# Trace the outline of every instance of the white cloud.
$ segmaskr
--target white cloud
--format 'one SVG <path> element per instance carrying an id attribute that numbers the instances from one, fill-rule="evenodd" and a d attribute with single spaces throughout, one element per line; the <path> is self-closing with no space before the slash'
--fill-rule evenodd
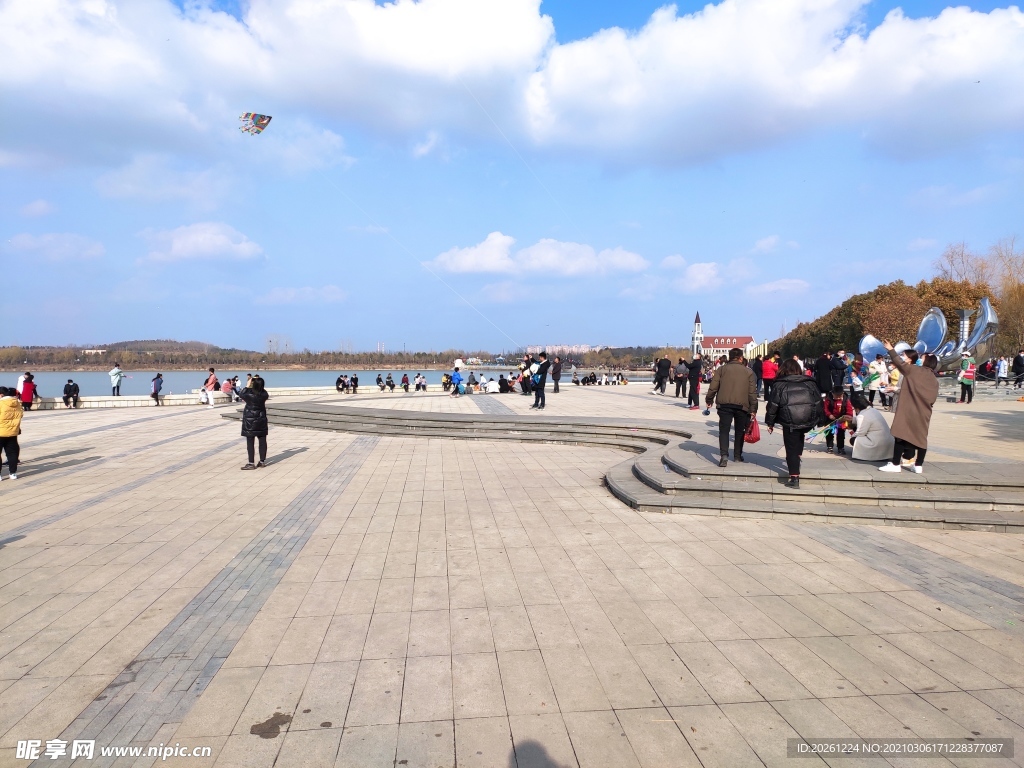
<path id="1" fill-rule="evenodd" d="M 82 235 L 70 233 L 52 233 L 38 236 L 25 233 L 13 236 L 7 243 L 5 250 L 28 257 L 20 265 L 30 267 L 35 259 L 47 262 L 65 262 L 98 259 L 106 253 L 102 243 Z"/>
<path id="2" fill-rule="evenodd" d="M 437 149 L 440 143 L 440 135 L 434 131 L 430 131 L 425 139 L 421 142 L 416 143 L 413 148 L 412 153 L 413 157 L 418 158 L 425 157 Z"/>
<path id="3" fill-rule="evenodd" d="M 908 251 L 915 251 L 926 250 L 934 248 L 938 245 L 938 240 L 927 238 L 915 238 L 908 243 L 907 248 Z"/>
<path id="4" fill-rule="evenodd" d="M 510 257 L 511 249 L 515 242 L 515 238 L 505 235 L 500 232 L 491 232 L 483 242 L 477 245 L 464 248 L 455 247 L 441 254 L 427 265 L 449 272 L 458 273 L 509 273 L 515 271 L 516 266 Z"/>
<path id="5" fill-rule="evenodd" d="M 641 272 L 650 264 L 639 255 L 619 247 L 597 251 L 590 245 L 544 238 L 533 245 L 512 253 L 516 239 L 500 232 L 491 232 L 481 244 L 464 248 L 453 248 L 441 254 L 426 266 L 456 273 L 480 272 L 484 273 L 539 274 L 554 276 L 574 276 L 601 275 L 616 272 Z"/>
<path id="6" fill-rule="evenodd" d="M 684 293 L 695 293 L 715 290 L 721 286 L 723 281 L 720 275 L 719 266 L 716 262 L 693 263 L 687 267 L 684 275 L 673 282 L 675 288 Z"/>
<path id="7" fill-rule="evenodd" d="M 777 235 L 771 235 L 764 238 L 757 240 L 751 252 L 756 253 L 765 253 L 770 252 L 776 249 L 781 241 L 781 238 Z"/>
<path id="8" fill-rule="evenodd" d="M 244 261 L 260 258 L 264 252 L 260 246 L 232 227 L 223 222 L 203 222 L 163 231 L 146 230 L 141 235 L 150 242 L 152 249 L 145 260 L 160 263 L 169 263 L 187 261 Z"/>
<path id="9" fill-rule="evenodd" d="M 142 154 L 134 157 L 125 165 L 100 176 L 95 185 L 100 194 L 107 198 L 137 200 L 151 202 L 163 202 L 171 200 L 188 200 L 205 208 L 211 207 L 228 192 L 229 180 L 223 168 L 213 168 L 200 171 L 184 171 L 175 169 L 170 158 L 164 155 Z"/>
<path id="10" fill-rule="evenodd" d="M 255 303 L 266 305 L 305 304 L 325 304 L 338 303 L 344 301 L 347 295 L 343 290 L 334 285 L 327 285 L 319 288 L 309 287 L 310 286 L 296 288 L 290 287 L 275 287 L 267 293 L 255 299 Z"/>
<path id="11" fill-rule="evenodd" d="M 55 206 L 51 203 L 43 199 L 38 199 L 23 206 L 19 209 L 19 213 L 23 216 L 28 217 L 40 217 L 51 213 L 55 210 Z"/>
<path id="12" fill-rule="evenodd" d="M 747 286 L 746 293 L 753 295 L 764 295 L 784 293 L 787 294 L 798 294 L 806 292 L 810 288 L 810 284 L 806 280 L 798 279 L 785 278 L 757 285 Z"/>
<path id="13" fill-rule="evenodd" d="M 936 17 L 910 19 L 897 8 L 868 34 L 859 26 L 864 0 L 725 0 L 681 17 L 674 5 L 661 8 L 640 30 L 605 29 L 585 39 L 560 44 L 539 0 L 404 0 L 396 2 L 297 0 L 256 0 L 246 3 L 243 22 L 211 9 L 206 2 L 177 4 L 163 0 L 8 0 L 0 5 L 0 97 L 7 106 L 0 165 L 61 161 L 119 163 L 137 152 L 174 151 L 199 154 L 249 141 L 245 151 L 270 151 L 275 140 L 292 147 L 271 153 L 300 169 L 341 156 L 340 137 L 311 125 L 305 136 L 287 137 L 301 114 L 317 125 L 351 123 L 392 139 L 421 142 L 426 131 L 502 142 L 488 114 L 517 145 L 588 153 L 608 162 L 674 163 L 699 161 L 827 130 L 847 130 L 886 148 L 918 153 L 969 143 L 983 135 L 1019 131 L 1024 123 L 1024 13 L 1014 6 L 983 13 L 964 7 L 946 8 Z M 235 129 L 237 112 L 248 107 L 277 116 L 263 136 L 243 139 Z"/>
<path id="14" fill-rule="evenodd" d="M 660 266 L 665 269 L 678 270 L 684 268 L 687 263 L 686 259 L 680 255 L 671 255 L 666 257 L 660 262 Z"/>

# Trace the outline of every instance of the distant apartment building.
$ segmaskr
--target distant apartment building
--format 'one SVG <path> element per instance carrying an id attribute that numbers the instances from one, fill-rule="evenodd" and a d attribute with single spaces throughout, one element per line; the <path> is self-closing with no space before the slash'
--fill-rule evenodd
<path id="1" fill-rule="evenodd" d="M 528 354 L 535 355 L 541 352 L 545 352 L 550 355 L 569 356 L 577 356 L 592 352 L 597 352 L 608 347 L 606 345 L 602 346 L 582 345 L 534 345 L 525 347 Z"/>
<path id="2" fill-rule="evenodd" d="M 108 350 L 102 349 L 84 349 L 81 354 L 88 355 L 100 355 L 104 354 Z"/>

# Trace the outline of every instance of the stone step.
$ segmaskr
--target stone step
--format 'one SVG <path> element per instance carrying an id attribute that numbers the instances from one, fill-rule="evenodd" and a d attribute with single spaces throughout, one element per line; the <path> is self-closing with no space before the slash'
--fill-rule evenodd
<path id="1" fill-rule="evenodd" d="M 919 475 L 907 472 L 890 474 L 877 472 L 877 464 L 861 464 L 855 467 L 815 468 L 805 461 L 801 475 L 801 485 L 812 483 L 833 490 L 844 487 L 851 495 L 866 493 L 865 488 L 917 487 L 922 486 L 943 492 L 962 493 L 966 486 L 972 491 L 1005 493 L 1020 496 L 1020 465 L 987 466 L 979 465 L 963 465 L 963 473 L 952 475 L 946 472 L 929 472 L 929 464 L 924 474 Z M 722 480 L 773 481 L 786 472 L 784 459 L 748 452 L 744 463 L 730 462 L 726 468 L 719 468 L 708 456 L 700 455 L 685 447 L 672 446 L 664 452 L 664 462 L 672 471 L 687 477 Z"/>
<path id="2" fill-rule="evenodd" d="M 801 488 L 787 489 L 782 482 L 787 476 L 771 475 L 680 475 L 673 471 L 663 456 L 649 454 L 636 458 L 633 469 L 635 476 L 654 491 L 669 495 L 697 495 L 707 498 L 729 498 L 756 501 L 792 501 L 833 506 L 892 507 L 911 509 L 939 509 L 955 511 L 970 510 L 1024 513 L 1024 500 L 1017 494 L 970 489 L 965 492 L 962 486 L 955 490 L 915 482 L 920 476 L 907 474 L 908 484 L 886 483 L 872 485 L 868 483 L 849 484 L 842 488 L 835 484 L 823 484 L 801 476 Z"/>
<path id="3" fill-rule="evenodd" d="M 972 510 L 927 509 L 841 504 L 827 506 L 819 502 L 784 497 L 774 498 L 711 497 L 697 494 L 673 495 L 659 493 L 636 477 L 633 471 L 635 460 L 628 460 L 613 467 L 606 475 L 607 488 L 620 500 L 640 512 L 777 519 L 777 520 L 907 526 L 1017 533 L 1024 533 L 1024 513 Z M 649 451 L 645 456 L 656 455 L 658 451 Z"/>

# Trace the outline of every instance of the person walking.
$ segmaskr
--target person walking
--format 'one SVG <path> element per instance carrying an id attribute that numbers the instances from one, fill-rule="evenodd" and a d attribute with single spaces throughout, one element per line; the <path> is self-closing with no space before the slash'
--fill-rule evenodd
<path id="1" fill-rule="evenodd" d="M 887 340 L 882 343 L 889 352 L 892 362 L 901 375 L 900 393 L 891 429 L 895 442 L 892 461 L 878 469 L 885 472 L 901 472 L 901 460 L 914 458 L 913 471 L 921 475 L 927 447 L 928 434 L 933 407 L 938 397 L 939 383 L 935 373 L 939 360 L 932 354 L 925 355 L 920 366 L 916 364 L 918 360 L 918 353 L 912 349 L 906 351 L 901 358 Z"/>
<path id="2" fill-rule="evenodd" d="M 448 397 L 460 397 L 460 387 L 462 383 L 462 378 L 459 367 L 455 367 L 451 376 L 451 391 Z"/>
<path id="3" fill-rule="evenodd" d="M 163 384 L 162 373 L 157 373 L 155 377 L 151 381 L 151 396 L 154 401 L 154 406 L 161 406 L 160 398 L 160 394 Z"/>
<path id="4" fill-rule="evenodd" d="M 535 401 L 531 407 L 539 410 L 543 410 L 545 406 L 545 389 L 548 371 L 550 367 L 550 363 L 547 358 L 546 352 L 540 352 L 538 361 L 533 384 L 534 389 Z"/>
<path id="5" fill-rule="evenodd" d="M 780 353 L 776 351 L 772 351 L 762 362 L 762 379 L 765 402 L 769 400 L 771 389 L 777 377 L 779 368 L 778 361 L 780 357 Z"/>
<path id="6" fill-rule="evenodd" d="M 974 358 L 967 351 L 963 351 L 958 379 L 961 388 L 958 403 L 963 404 L 970 404 L 973 400 L 974 387 L 976 376 L 976 366 Z"/>
<path id="7" fill-rule="evenodd" d="M 17 390 L 0 386 L 0 450 L 6 456 L 10 480 L 16 480 L 20 450 L 18 439 L 23 414 L 23 410 Z M 4 479 L 0 474 L 0 480 Z"/>
<path id="8" fill-rule="evenodd" d="M 1014 387 L 1017 389 L 1021 389 L 1024 384 L 1024 349 L 1021 349 L 1014 358 L 1012 363 L 1011 370 L 1014 376 Z"/>
<path id="9" fill-rule="evenodd" d="M 127 376 L 120 367 L 119 363 L 115 362 L 114 367 L 108 372 L 112 388 L 112 396 L 120 396 L 120 388 L 122 380 Z"/>
<path id="10" fill-rule="evenodd" d="M 246 438 L 247 455 L 248 463 L 240 468 L 243 470 L 253 470 L 266 467 L 267 461 L 267 437 L 269 429 L 266 405 L 269 396 L 265 389 L 264 380 L 259 375 L 252 379 L 251 385 L 237 392 L 239 396 L 246 404 L 243 410 L 241 435 Z M 256 444 L 258 440 L 259 462 L 254 464 Z"/>
<path id="11" fill-rule="evenodd" d="M 743 362 L 743 354 L 740 348 L 732 348 L 729 353 L 728 362 L 715 372 L 705 398 L 707 409 L 716 401 L 719 418 L 720 467 L 726 467 L 728 462 L 728 449 L 730 428 L 735 426 L 734 455 L 734 461 L 742 462 L 743 440 L 750 416 L 757 413 L 758 399 L 756 393 L 756 380 L 754 374 Z"/>
<path id="12" fill-rule="evenodd" d="M 668 381 L 671 375 L 672 367 L 671 361 L 668 356 L 658 359 L 656 371 L 656 380 L 655 389 L 660 395 L 665 395 Z"/>
<path id="13" fill-rule="evenodd" d="M 703 361 L 700 353 L 693 353 L 691 361 L 687 364 L 688 396 L 688 406 L 689 410 L 699 410 L 699 395 L 701 378 L 703 371 Z"/>
<path id="14" fill-rule="evenodd" d="M 562 368 L 562 364 L 559 356 L 556 356 L 551 367 L 551 377 L 553 384 L 553 393 L 559 393 L 559 383 L 561 376 Z"/>
<path id="15" fill-rule="evenodd" d="M 765 423 L 770 435 L 777 424 L 783 431 L 783 440 L 789 477 L 786 486 L 795 489 L 799 488 L 801 460 L 807 432 L 819 424 L 825 417 L 824 407 L 819 387 L 813 379 L 803 374 L 795 360 L 786 360 L 780 367 L 771 391 L 771 397 L 766 401 Z"/>
<path id="16" fill-rule="evenodd" d="M 208 408 L 214 408 L 215 394 L 219 387 L 219 382 L 213 367 L 208 368 L 209 374 L 204 384 L 208 399 Z"/>
<path id="17" fill-rule="evenodd" d="M 689 372 L 688 366 L 684 358 L 680 357 L 677 363 L 674 367 L 675 398 L 686 397 L 686 388 Z"/>
<path id="18" fill-rule="evenodd" d="M 751 363 L 750 366 L 755 375 L 756 381 L 756 391 L 759 397 L 761 395 L 763 384 L 763 360 L 761 355 L 757 355 Z"/>
<path id="19" fill-rule="evenodd" d="M 21 404 L 24 411 L 28 411 L 32 408 L 35 398 L 40 397 L 38 390 L 34 382 L 34 376 L 31 374 L 27 374 L 22 386 L 20 397 Z"/>
<path id="20" fill-rule="evenodd" d="M 79 402 L 80 386 L 71 379 L 69 379 L 63 390 L 63 401 L 67 409 L 68 408 L 77 408 Z"/>

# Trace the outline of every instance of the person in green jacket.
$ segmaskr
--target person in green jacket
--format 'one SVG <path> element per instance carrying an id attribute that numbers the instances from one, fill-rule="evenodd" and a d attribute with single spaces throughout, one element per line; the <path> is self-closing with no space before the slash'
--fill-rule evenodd
<path id="1" fill-rule="evenodd" d="M 115 363 L 113 369 L 110 370 L 108 374 L 110 378 L 112 389 L 112 396 L 120 396 L 120 389 L 121 381 L 127 376 L 120 368 L 119 363 Z"/>
<path id="2" fill-rule="evenodd" d="M 973 400 L 974 387 L 977 370 L 975 360 L 966 350 L 962 355 L 960 370 L 958 378 L 961 388 L 961 392 L 959 402 L 961 404 L 965 403 L 970 404 Z"/>

